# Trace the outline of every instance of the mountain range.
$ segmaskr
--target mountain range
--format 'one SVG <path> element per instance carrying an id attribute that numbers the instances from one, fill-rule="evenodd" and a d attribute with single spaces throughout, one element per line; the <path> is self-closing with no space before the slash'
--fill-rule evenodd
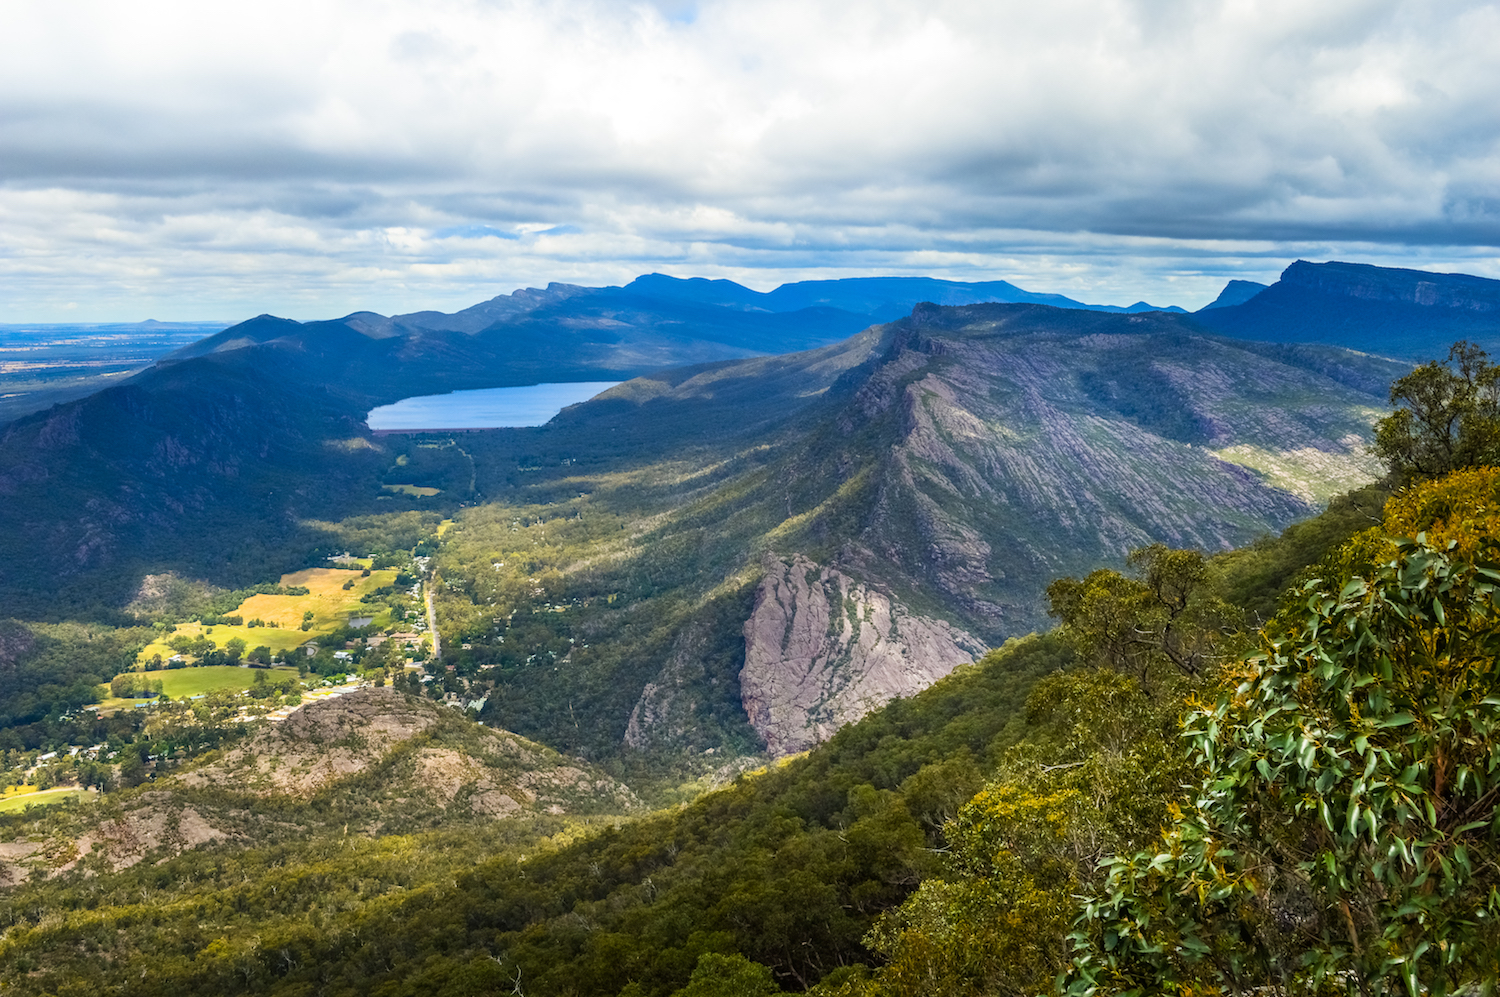
<path id="1" fill-rule="evenodd" d="M 1468 339 L 1489 350 L 1500 351 L 1500 281 L 1462 274 L 1448 274 L 1338 262 L 1317 264 L 1299 260 L 1288 267 L 1276 283 L 1256 291 L 1252 282 L 1232 281 L 1220 298 L 1194 315 L 1207 329 L 1236 338 L 1275 342 L 1328 344 L 1410 361 L 1442 358 L 1455 340 Z"/>
<path id="2" fill-rule="evenodd" d="M 1281 528 L 1381 472 L 1363 450 L 1391 379 L 1459 334 L 1492 342 L 1498 281 L 1342 264 L 1296 263 L 1270 288 L 1236 285 L 1198 314 L 966 300 L 1029 294 L 1001 281 L 977 286 L 909 277 L 803 282 L 762 294 L 729 282 L 645 276 L 622 288 L 549 287 L 500 297 L 451 315 L 429 312 L 302 323 L 263 315 L 176 351 L 123 384 L 9 423 L 0 436 L 0 522 L 13 554 L 0 568 L 0 597 L 16 617 L 120 619 L 147 575 L 171 574 L 227 587 L 262 583 L 346 543 L 337 523 L 406 511 L 454 519 L 441 556 L 449 642 L 498 659 L 505 628 L 477 621 L 488 516 L 610 517 L 610 544 L 572 547 L 558 564 L 565 609 L 536 624 L 536 648 L 589 632 L 593 666 L 508 673 L 486 710 L 491 721 L 554 746 L 599 757 L 630 748 L 687 744 L 795 751 L 892 695 L 904 694 L 1001 641 L 1047 625 L 1042 590 L 1051 578 L 1119 562 L 1130 548 L 1152 542 L 1219 550 Z M 625 379 L 626 383 L 534 430 L 492 430 L 444 440 L 372 435 L 362 420 L 368 408 L 414 394 L 550 380 Z M 578 703 L 592 723 L 561 722 L 556 703 Z M 601 610 L 588 591 L 619 595 Z M 392 494 L 391 484 L 440 494 Z"/>
<path id="3" fill-rule="evenodd" d="M 904 278 L 800 282 L 764 294 L 730 282 L 644 276 L 624 287 L 523 290 L 463 310 L 300 323 L 264 315 L 180 348 L 120 384 L 0 426 L 0 699 L 6 782 L 63 779 L 67 804 L 0 818 L 0 983 L 19 992 L 515 993 L 650 997 L 810 988 L 820 996 L 934 992 L 921 972 L 896 989 L 905 937 L 978 966 L 1021 938 L 1031 994 L 1056 975 L 1073 901 L 1103 858 L 1154 840 L 1192 766 L 1176 757 L 1184 695 L 1213 693 L 1178 676 L 1091 669 L 1086 645 L 1051 627 L 1047 583 L 1126 565 L 1130 551 L 1154 543 L 1206 552 L 1213 639 L 1235 656 L 1299 571 L 1378 516 L 1388 492 L 1367 447 L 1394 380 L 1460 337 L 1499 346 L 1500 281 L 1297 261 L 1270 287 L 1238 280 L 1202 311 L 1090 307 L 1013 287 Z M 346 575 L 333 632 L 251 618 L 292 643 L 248 697 L 221 688 L 133 710 L 127 697 L 92 710 L 109 678 L 207 677 L 199 668 L 136 674 L 152 641 L 188 648 L 238 631 L 239 608 L 316 597 L 290 571 Z M 585 378 L 622 382 L 537 428 L 374 434 L 363 420 L 371 407 L 415 394 Z M 360 668 L 372 687 L 303 701 L 296 667 Z M 411 669 L 395 622 L 437 638 Z M 377 612 L 393 623 L 378 648 L 364 628 Z M 1139 583 L 1100 572 L 1124 601 Z"/>

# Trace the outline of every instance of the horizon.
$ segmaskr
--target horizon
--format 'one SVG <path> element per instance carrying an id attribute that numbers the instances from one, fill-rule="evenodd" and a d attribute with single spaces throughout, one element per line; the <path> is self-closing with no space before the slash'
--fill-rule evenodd
<path id="1" fill-rule="evenodd" d="M 92 328 L 143 326 L 155 323 L 166 326 L 206 327 L 213 326 L 229 328 L 261 315 L 272 315 L 301 323 L 339 319 L 362 312 L 374 312 L 373 308 L 357 308 L 352 311 L 336 314 L 294 316 L 263 312 L 230 319 L 220 318 L 215 319 L 191 318 L 165 320 L 154 317 L 139 319 L 106 318 L 76 319 L 69 321 L 0 321 L 0 330 L 21 330 L 34 327 L 87 329 Z M 1035 294 L 1063 294 L 1059 292 L 1022 285 L 1006 277 L 994 277 L 968 281 L 962 281 L 925 274 L 897 274 L 883 273 L 829 278 L 815 277 L 800 281 L 785 281 L 774 285 L 758 287 L 738 281 L 732 282 L 759 293 L 768 293 L 782 286 L 811 281 L 853 279 L 932 279 L 963 283 L 1008 282 L 1020 290 Z M 1084 305 L 1126 308 L 1142 303 L 1148 303 L 1160 310 L 1179 308 L 1190 314 L 1211 303 L 1230 281 L 1249 279 L 1230 277 L 1217 291 L 1195 307 L 1186 307 L 1175 301 L 1150 302 L 1144 297 L 1138 297 L 1133 301 L 1079 301 Z M 449 309 L 411 308 L 379 314 L 386 317 L 423 311 L 441 310 L 450 313 L 522 290 L 541 290 L 545 285 L 518 288 Z M 667 276 L 677 280 L 731 280 L 727 278 L 697 276 L 683 277 L 654 271 L 637 275 L 632 280 L 650 276 Z M 632 281 L 625 281 L 619 284 L 582 286 L 624 287 Z M 1458 272 L 1427 269 L 1426 273 L 1453 274 Z M 1308 261 L 1358 263 L 1354 261 Z M 1259 283 L 1273 284 L 1277 278 Z"/>
<path id="2" fill-rule="evenodd" d="M 17 329 L 27 327 L 50 327 L 75 328 L 121 326 L 141 326 L 155 323 L 167 326 L 197 326 L 222 325 L 230 327 L 260 315 L 270 315 L 304 323 L 342 318 L 352 314 L 374 311 L 366 307 L 336 315 L 277 315 L 270 311 L 232 319 L 211 319 L 197 318 L 161 319 L 154 316 L 142 319 L 102 318 L 82 318 L 60 321 L 0 321 L 0 329 Z M 963 283 L 1007 282 L 1026 292 L 1038 294 L 1062 294 L 1058 292 L 1023 286 L 1006 277 L 994 277 L 963 281 L 926 274 L 872 273 L 831 278 L 817 277 L 786 281 L 767 286 L 756 286 L 735 280 L 731 282 L 759 293 L 769 293 L 783 286 L 811 281 L 854 279 L 932 279 Z M 507 296 L 522 290 L 543 290 L 547 284 L 521 286 L 450 309 L 414 307 L 380 314 L 384 317 L 433 310 L 457 311 L 499 297 Z M 677 280 L 730 280 L 730 278 L 706 277 L 697 275 L 685 277 L 653 271 L 617 284 L 583 285 L 597 287 L 624 287 L 636 279 L 652 276 L 667 276 Z M 1133 301 L 1090 301 L 1081 303 L 1093 306 L 1129 307 L 1147 300 L 1139 296 Z M 1164 309 L 1178 306 L 1177 302 L 1150 303 Z M 1215 299 L 1211 295 L 1204 304 Z"/>

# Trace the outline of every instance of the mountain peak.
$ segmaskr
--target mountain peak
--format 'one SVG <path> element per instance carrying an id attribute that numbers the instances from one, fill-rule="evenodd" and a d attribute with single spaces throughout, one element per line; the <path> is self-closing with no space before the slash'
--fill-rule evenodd
<path id="1" fill-rule="evenodd" d="M 1229 281 L 1216 299 L 1199 311 L 1235 306 L 1245 303 L 1268 287 L 1268 285 L 1253 281 L 1234 279 Z"/>

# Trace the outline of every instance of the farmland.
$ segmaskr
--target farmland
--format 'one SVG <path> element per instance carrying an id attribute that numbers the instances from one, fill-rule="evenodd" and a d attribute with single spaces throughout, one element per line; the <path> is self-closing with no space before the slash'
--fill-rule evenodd
<path id="1" fill-rule="evenodd" d="M 95 794 L 91 790 L 70 787 L 34 792 L 12 792 L 8 790 L 0 798 L 0 813 L 24 811 L 27 807 L 58 803 L 74 797 L 92 798 Z M 16 790 L 22 787 L 11 787 Z"/>
<path id="2" fill-rule="evenodd" d="M 165 661 L 175 653 L 169 642 L 181 636 L 193 641 L 202 635 L 222 648 L 232 639 L 241 638 L 248 649 L 266 645 L 274 652 L 283 652 L 344 626 L 354 617 L 373 617 L 372 625 L 382 628 L 391 624 L 391 611 L 384 602 L 361 602 L 361 598 L 383 587 L 394 586 L 397 573 L 394 569 L 371 570 L 367 576 L 362 573 L 368 566 L 368 561 L 354 561 L 359 567 L 314 568 L 283 575 L 279 582 L 285 589 L 307 588 L 306 595 L 257 594 L 246 599 L 227 616 L 243 618 L 239 625 L 217 624 L 209 627 L 200 622 L 183 623 L 146 646 L 136 660 L 143 665 L 158 655 Z M 301 629 L 307 613 L 312 613 L 307 629 Z M 254 620 L 264 621 L 265 626 L 247 626 Z"/>
<path id="3" fill-rule="evenodd" d="M 194 696 L 221 690 L 239 691 L 251 688 L 257 675 L 263 675 L 271 681 L 297 675 L 296 669 L 287 668 L 257 669 L 223 665 L 217 665 L 151 672 L 151 679 L 162 683 L 162 692 L 174 699 Z M 150 702 L 150 699 L 134 699 L 104 698 L 99 705 L 102 710 L 129 708 L 138 703 Z"/>

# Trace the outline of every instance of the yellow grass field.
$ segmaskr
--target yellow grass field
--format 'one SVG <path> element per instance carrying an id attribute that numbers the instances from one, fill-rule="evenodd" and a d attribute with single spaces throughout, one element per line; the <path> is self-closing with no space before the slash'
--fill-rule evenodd
<path id="1" fill-rule="evenodd" d="M 179 624 L 175 632 L 153 642 L 142 651 L 137 660 L 142 665 L 159 653 L 164 661 L 174 654 L 167 642 L 180 634 L 192 639 L 204 633 L 222 649 L 231 638 L 239 637 L 246 642 L 247 651 L 263 644 L 276 652 L 293 648 L 343 625 L 352 617 L 373 615 L 375 625 L 383 627 L 389 625 L 389 611 L 382 605 L 376 614 L 371 605 L 360 602 L 360 597 L 377 588 L 394 584 L 397 571 L 393 569 L 374 570 L 368 577 L 361 577 L 360 568 L 310 568 L 282 576 L 280 583 L 283 587 L 302 586 L 311 590 L 307 596 L 257 594 L 247 599 L 228 615 L 240 615 L 247 621 L 258 618 L 267 622 L 265 627 L 228 626 L 222 624 L 206 628 L 198 623 Z M 312 627 L 306 631 L 300 630 L 304 612 L 313 612 Z M 356 583 L 350 590 L 342 587 L 351 578 Z M 152 677 L 163 677 L 174 672 L 163 672 Z"/>
<path id="2" fill-rule="evenodd" d="M 441 490 L 433 487 L 408 484 L 386 484 L 381 487 L 388 491 L 420 497 L 430 497 L 441 494 Z"/>

